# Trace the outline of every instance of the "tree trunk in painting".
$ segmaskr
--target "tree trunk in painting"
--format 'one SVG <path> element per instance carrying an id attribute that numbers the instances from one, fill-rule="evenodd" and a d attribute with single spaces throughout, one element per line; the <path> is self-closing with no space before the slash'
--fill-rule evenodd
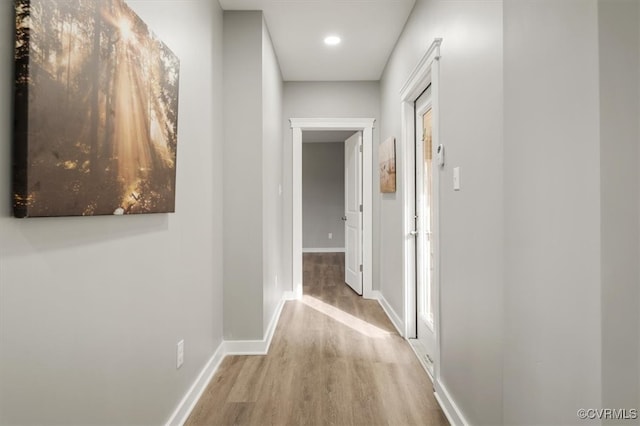
<path id="1" fill-rule="evenodd" d="M 94 181 L 97 181 L 99 170 L 99 159 L 98 155 L 99 145 L 99 124 L 100 108 L 99 104 L 100 78 L 100 58 L 101 36 L 101 2 L 96 2 L 95 7 L 94 32 L 93 47 L 92 70 L 94 74 L 93 85 L 91 96 L 91 123 L 90 136 L 91 148 L 90 165 L 91 175 Z"/>

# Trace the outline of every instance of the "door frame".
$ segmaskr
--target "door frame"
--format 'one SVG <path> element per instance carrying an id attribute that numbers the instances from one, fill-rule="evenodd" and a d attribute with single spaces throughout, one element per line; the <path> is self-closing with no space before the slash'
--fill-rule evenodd
<path id="1" fill-rule="evenodd" d="M 403 192 L 404 202 L 403 228 L 404 232 L 403 258 L 404 267 L 403 274 L 404 292 L 405 324 L 404 337 L 408 339 L 417 337 L 417 304 L 415 257 L 416 253 L 414 237 L 410 233 L 414 230 L 415 222 L 415 149 L 411 149 L 415 144 L 415 102 L 431 83 L 432 97 L 433 125 L 433 144 L 434 148 L 440 144 L 439 123 L 440 111 L 439 106 L 439 84 L 440 80 L 439 69 L 441 38 L 436 38 L 416 67 L 403 87 L 400 94 L 401 110 L 402 137 L 405 142 L 404 164 L 403 177 L 405 183 Z M 440 250 L 439 201 L 436 201 L 432 225 L 434 233 L 433 243 L 434 257 L 433 282 L 435 286 L 434 299 L 434 331 L 436 335 L 437 356 L 440 360 Z M 439 188 L 433 187 L 433 198 L 439 200 Z M 434 376 L 439 378 L 440 363 L 434 366 Z M 438 173 L 441 167 L 435 167 L 433 173 Z"/>
<path id="2" fill-rule="evenodd" d="M 362 249 L 363 269 L 363 299 L 374 299 L 372 284 L 372 270 L 373 250 L 372 246 L 373 224 L 373 133 L 375 118 L 290 118 L 292 133 L 292 197 L 293 201 L 292 228 L 292 288 L 295 298 L 300 299 L 303 294 L 302 235 L 302 132 L 312 130 L 345 130 L 362 131 L 363 137 L 363 243 Z"/>

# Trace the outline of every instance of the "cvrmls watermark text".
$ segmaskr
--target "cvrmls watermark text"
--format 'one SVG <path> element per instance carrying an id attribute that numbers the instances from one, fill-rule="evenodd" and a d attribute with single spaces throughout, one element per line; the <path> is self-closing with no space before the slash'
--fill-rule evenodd
<path id="1" fill-rule="evenodd" d="M 598 420 L 634 420 L 638 419 L 638 409 L 617 409 L 601 408 L 599 409 L 578 409 L 577 415 L 579 419 Z"/>

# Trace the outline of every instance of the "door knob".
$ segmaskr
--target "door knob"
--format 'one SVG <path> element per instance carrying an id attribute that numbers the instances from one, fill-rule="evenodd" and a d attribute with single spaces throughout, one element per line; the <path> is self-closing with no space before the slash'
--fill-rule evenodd
<path id="1" fill-rule="evenodd" d="M 343 221 L 347 221 L 347 217 L 345 216 L 344 216 L 340 219 Z"/>

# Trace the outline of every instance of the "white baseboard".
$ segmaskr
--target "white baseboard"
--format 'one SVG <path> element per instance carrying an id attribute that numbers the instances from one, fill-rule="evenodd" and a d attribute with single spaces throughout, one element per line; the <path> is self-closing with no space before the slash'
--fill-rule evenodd
<path id="1" fill-rule="evenodd" d="M 303 248 L 302 251 L 304 253 L 343 253 L 346 251 L 345 248 Z"/>
<path id="2" fill-rule="evenodd" d="M 420 343 L 414 339 L 407 339 L 417 359 L 429 377 L 434 387 L 434 395 L 437 401 L 449 422 L 453 426 L 468 426 L 469 424 L 446 388 L 439 379 L 434 378 L 420 352 L 416 346 Z"/>
<path id="3" fill-rule="evenodd" d="M 435 396 L 450 424 L 454 426 L 469 426 L 470 423 L 468 422 L 446 388 L 439 379 L 435 381 Z"/>
<path id="4" fill-rule="evenodd" d="M 176 408 L 167 422 L 165 426 L 183 426 L 197 403 L 200 399 L 214 375 L 218 369 L 226 354 L 224 352 L 224 343 L 223 341 L 210 359 Z"/>
<path id="5" fill-rule="evenodd" d="M 228 355 L 266 355 L 270 346 L 280 316 L 285 303 L 288 300 L 294 300 L 293 293 L 291 292 L 285 292 L 278 305 L 270 322 L 264 339 L 258 340 L 232 341 L 228 340 L 224 342 L 225 354 Z"/>
<path id="6" fill-rule="evenodd" d="M 287 300 L 296 300 L 295 292 L 289 291 L 284 293 L 278 305 L 269 325 L 265 338 L 263 340 L 251 341 L 223 341 L 203 369 L 174 411 L 167 422 L 165 426 L 182 426 L 186 421 L 209 384 L 224 358 L 228 355 L 265 355 L 268 351 L 284 305 Z"/>
<path id="7" fill-rule="evenodd" d="M 283 297 L 284 300 L 287 301 L 294 300 L 298 300 L 299 298 L 298 296 L 297 298 L 296 292 L 292 291 L 285 291 Z"/>
<path id="8" fill-rule="evenodd" d="M 373 291 L 373 298 L 376 299 L 383 309 L 400 335 L 404 337 L 404 323 L 401 318 L 394 310 L 391 306 L 386 300 L 380 291 Z"/>

